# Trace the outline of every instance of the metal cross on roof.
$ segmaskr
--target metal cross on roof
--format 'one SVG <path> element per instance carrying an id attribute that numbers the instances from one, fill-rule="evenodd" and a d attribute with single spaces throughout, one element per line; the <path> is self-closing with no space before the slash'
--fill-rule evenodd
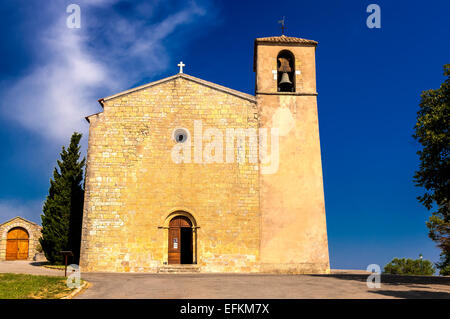
<path id="1" fill-rule="evenodd" d="M 177 66 L 181 67 L 180 68 L 179 73 L 183 73 L 183 68 L 185 65 L 181 60 L 180 62 Z"/>
<path id="2" fill-rule="evenodd" d="M 281 24 L 282 35 L 284 35 L 285 25 L 285 18 L 283 15 L 283 19 L 278 21 L 279 24 Z"/>

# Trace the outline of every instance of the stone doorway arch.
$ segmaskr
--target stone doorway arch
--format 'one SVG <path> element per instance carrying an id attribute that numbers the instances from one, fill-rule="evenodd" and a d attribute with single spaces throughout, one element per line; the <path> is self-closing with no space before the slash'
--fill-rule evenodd
<path id="1" fill-rule="evenodd" d="M 164 256 L 163 264 L 197 264 L 197 245 L 198 235 L 197 230 L 199 227 L 196 220 L 193 215 L 183 210 L 178 210 L 171 213 L 165 218 L 164 225 L 159 228 L 164 230 L 164 243 L 163 247 L 164 251 Z"/>

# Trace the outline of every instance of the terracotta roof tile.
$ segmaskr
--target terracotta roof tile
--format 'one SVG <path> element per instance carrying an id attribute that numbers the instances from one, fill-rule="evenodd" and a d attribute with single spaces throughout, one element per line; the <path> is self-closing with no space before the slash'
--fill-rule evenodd
<path id="1" fill-rule="evenodd" d="M 300 38 L 292 37 L 288 37 L 284 35 L 280 36 L 266 37 L 261 38 L 257 38 L 256 37 L 255 42 L 260 43 L 297 43 L 310 44 L 317 45 L 317 41 Z"/>

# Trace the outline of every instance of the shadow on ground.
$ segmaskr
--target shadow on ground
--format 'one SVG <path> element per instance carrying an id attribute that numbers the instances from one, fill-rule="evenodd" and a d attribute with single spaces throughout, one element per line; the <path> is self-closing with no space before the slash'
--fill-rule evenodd
<path id="1" fill-rule="evenodd" d="M 30 262 L 29 264 L 32 266 L 40 266 L 38 267 L 45 265 L 49 264 L 47 263 L 49 262 Z"/>
<path id="2" fill-rule="evenodd" d="M 367 291 L 370 293 L 397 298 L 416 299 L 450 299 L 450 281 L 450 277 L 426 276 L 408 276 L 381 274 L 381 284 L 391 285 L 391 287 L 402 286 L 412 289 L 408 290 L 396 290 L 394 289 L 390 290 L 372 289 Z M 310 275 L 316 277 L 329 277 L 342 280 L 362 282 L 367 282 L 368 274 L 331 274 L 329 275 Z M 448 286 L 449 292 L 442 291 L 442 289 L 436 290 L 431 285 Z M 419 289 L 428 289 L 426 290 L 417 290 Z"/>
<path id="3" fill-rule="evenodd" d="M 433 291 L 413 290 L 404 291 L 388 290 L 371 290 L 370 293 L 383 295 L 385 296 L 389 296 L 397 298 L 414 299 L 450 299 L 450 293 L 444 292 Z"/>
<path id="4" fill-rule="evenodd" d="M 450 277 L 428 276 L 413 276 L 393 275 L 381 274 L 381 282 L 386 284 L 397 285 L 403 285 L 408 284 L 421 285 L 419 284 L 426 285 L 434 284 L 441 285 L 448 285 L 450 288 Z M 310 276 L 323 277 L 329 277 L 344 280 L 351 280 L 355 281 L 366 282 L 368 275 L 362 274 L 329 274 L 327 275 L 312 275 Z"/>

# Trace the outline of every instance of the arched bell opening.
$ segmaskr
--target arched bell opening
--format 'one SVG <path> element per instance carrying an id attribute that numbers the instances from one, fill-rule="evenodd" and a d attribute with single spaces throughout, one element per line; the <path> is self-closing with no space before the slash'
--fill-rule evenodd
<path id="1" fill-rule="evenodd" d="M 295 92 L 296 85 L 295 82 L 295 58 L 291 51 L 285 50 L 281 50 L 277 57 L 277 92 Z"/>

